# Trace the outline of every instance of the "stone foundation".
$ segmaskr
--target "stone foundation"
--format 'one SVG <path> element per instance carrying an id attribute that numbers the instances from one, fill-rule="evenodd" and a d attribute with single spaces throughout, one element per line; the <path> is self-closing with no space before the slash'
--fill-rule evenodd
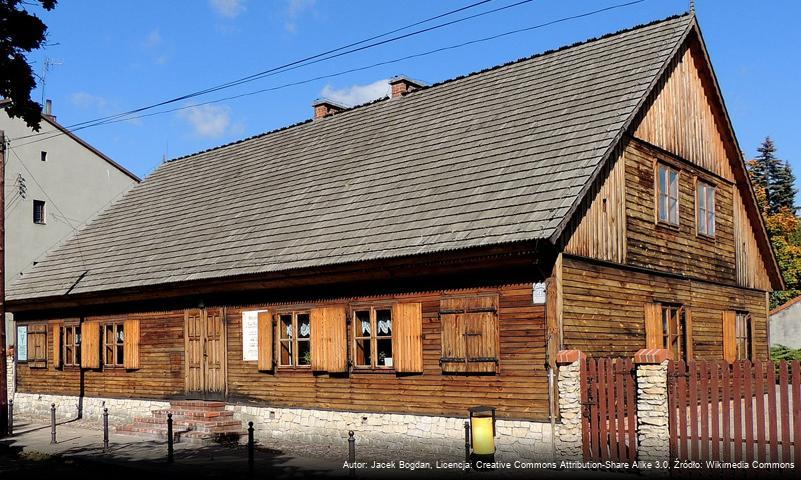
<path id="1" fill-rule="evenodd" d="M 169 403 L 164 401 L 129 399 L 114 399 L 91 397 L 83 397 L 83 419 L 93 421 L 102 421 L 103 407 L 108 408 L 110 425 L 118 425 L 132 422 L 135 417 L 151 416 L 151 410 L 169 408 Z M 14 414 L 25 417 L 50 420 L 51 405 L 56 404 L 56 416 L 58 422 L 76 419 L 78 414 L 79 397 L 73 396 L 27 393 L 16 392 L 14 398 Z"/>
<path id="2" fill-rule="evenodd" d="M 397 414 L 361 413 L 284 408 L 275 408 L 238 405 L 229 405 L 227 409 L 234 410 L 236 418 L 242 420 L 244 425 L 253 420 L 256 439 L 265 445 L 278 448 L 290 448 L 293 444 L 312 445 L 339 458 L 347 451 L 348 430 L 354 430 L 359 459 L 375 457 L 386 459 L 388 453 L 410 461 L 435 459 L 451 461 L 464 461 L 464 423 L 466 418 L 441 417 Z M 496 450 L 496 459 L 500 461 L 514 461 L 520 459 L 547 461 L 552 459 L 552 437 L 550 424 L 537 422 L 497 420 Z"/>

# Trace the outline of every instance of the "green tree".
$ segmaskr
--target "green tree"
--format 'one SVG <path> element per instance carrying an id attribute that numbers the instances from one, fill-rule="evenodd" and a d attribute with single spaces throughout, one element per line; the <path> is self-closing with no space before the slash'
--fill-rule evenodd
<path id="1" fill-rule="evenodd" d="M 37 84 L 26 54 L 41 47 L 46 38 L 47 26 L 34 14 L 25 9 L 34 3 L 23 0 L 0 0 L 0 96 L 12 101 L 4 108 L 10 117 L 22 118 L 32 128 L 38 132 L 41 118 L 42 106 L 30 98 L 31 91 Z M 57 0 L 38 0 L 45 10 L 51 10 L 56 6 Z"/>
<path id="2" fill-rule="evenodd" d="M 795 186 L 795 177 L 788 162 L 781 163 L 776 172 L 771 189 L 772 193 L 772 203 L 771 207 L 774 213 L 782 210 L 787 209 L 795 213 L 795 197 L 798 191 Z"/>

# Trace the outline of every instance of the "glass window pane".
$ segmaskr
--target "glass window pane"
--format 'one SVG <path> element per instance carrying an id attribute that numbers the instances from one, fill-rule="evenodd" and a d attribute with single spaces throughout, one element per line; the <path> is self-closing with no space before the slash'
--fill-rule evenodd
<path id="1" fill-rule="evenodd" d="M 356 339 L 356 345 L 355 364 L 358 366 L 371 366 L 370 343 L 370 339 Z"/>
<path id="2" fill-rule="evenodd" d="M 370 310 L 364 311 L 356 311 L 355 314 L 356 319 L 355 326 L 356 330 L 355 335 L 357 337 L 369 337 L 371 334 L 371 329 Z"/>
<path id="3" fill-rule="evenodd" d="M 387 338 L 386 339 L 382 338 L 382 339 L 377 340 L 377 348 L 378 352 L 377 363 L 378 366 L 385 366 L 389 367 L 393 366 L 392 349 L 392 343 L 391 339 Z"/>
<path id="4" fill-rule="evenodd" d="M 280 315 L 280 322 L 279 326 L 281 339 L 289 339 L 293 338 L 292 325 L 292 315 Z"/>
<path id="5" fill-rule="evenodd" d="M 392 327 L 391 310 L 388 309 L 376 310 L 376 325 L 377 329 L 376 336 L 392 336 Z"/>
<path id="6" fill-rule="evenodd" d="M 298 348 L 298 365 L 311 365 L 311 359 L 310 342 L 303 340 L 298 340 L 297 344 Z"/>
<path id="7" fill-rule="evenodd" d="M 297 314 L 298 336 L 299 339 L 306 339 L 310 338 L 310 318 L 309 314 Z"/>
<path id="8" fill-rule="evenodd" d="M 291 340 L 281 340 L 280 343 L 280 350 L 279 357 L 280 365 L 285 366 L 292 366 L 292 344 Z"/>

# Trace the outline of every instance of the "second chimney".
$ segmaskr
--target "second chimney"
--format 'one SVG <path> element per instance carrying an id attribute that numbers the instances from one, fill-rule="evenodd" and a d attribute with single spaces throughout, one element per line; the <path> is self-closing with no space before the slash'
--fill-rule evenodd
<path id="1" fill-rule="evenodd" d="M 391 89 L 391 98 L 398 98 L 426 86 L 425 83 L 414 80 L 402 75 L 401 75 L 390 78 L 389 82 Z"/>
<path id="2" fill-rule="evenodd" d="M 316 99 L 312 104 L 314 111 L 314 119 L 316 120 L 324 117 L 329 115 L 337 113 L 347 109 L 345 106 L 329 100 L 325 99 Z"/>

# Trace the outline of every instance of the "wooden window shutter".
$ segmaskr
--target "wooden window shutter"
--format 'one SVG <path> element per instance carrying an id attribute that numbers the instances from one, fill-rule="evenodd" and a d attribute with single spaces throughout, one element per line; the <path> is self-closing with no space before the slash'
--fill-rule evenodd
<path id="1" fill-rule="evenodd" d="M 441 362 L 443 372 L 452 373 L 466 371 L 465 359 L 464 328 L 463 314 L 440 314 L 441 328 L 442 357 Z"/>
<path id="2" fill-rule="evenodd" d="M 645 321 L 646 344 L 646 348 L 660 349 L 665 348 L 663 344 L 663 331 L 661 317 L 662 311 L 660 303 L 648 303 L 644 305 Z"/>
<path id="3" fill-rule="evenodd" d="M 100 324 L 96 322 L 84 322 L 81 326 L 81 368 L 95 369 L 100 367 Z"/>
<path id="4" fill-rule="evenodd" d="M 123 365 L 125 369 L 140 369 L 140 321 L 137 319 L 126 319 L 124 322 L 124 354 Z"/>
<path id="5" fill-rule="evenodd" d="M 52 331 L 53 345 L 52 343 L 53 362 L 54 368 L 59 369 L 62 365 L 61 337 L 61 323 L 55 323 L 51 325 Z"/>
<path id="6" fill-rule="evenodd" d="M 736 331 L 736 311 L 724 311 L 722 316 L 723 346 L 723 357 L 725 361 L 732 363 L 737 360 Z"/>
<path id="7" fill-rule="evenodd" d="M 450 373 L 472 372 L 487 373 L 496 372 L 498 360 L 498 324 L 497 315 L 498 299 L 497 295 L 481 295 L 472 297 L 459 297 L 442 299 L 440 306 L 442 357 L 440 361 L 443 372 Z"/>
<path id="8" fill-rule="evenodd" d="M 347 364 L 346 312 L 344 306 L 331 306 L 312 309 L 310 313 L 311 331 L 311 362 L 312 370 L 332 372 L 347 372 Z"/>
<path id="9" fill-rule="evenodd" d="M 266 311 L 258 312 L 258 356 L 257 367 L 259 371 L 271 371 L 273 368 L 273 325 L 271 312 Z"/>
<path id="10" fill-rule="evenodd" d="M 693 328 L 692 313 L 692 309 L 688 307 L 684 307 L 685 323 L 685 328 L 686 350 L 686 356 L 685 354 L 687 360 L 694 360 L 693 339 Z"/>
<path id="11" fill-rule="evenodd" d="M 467 370 L 471 372 L 495 372 L 497 361 L 497 343 L 498 339 L 497 332 L 497 314 L 490 312 L 482 312 L 480 313 L 468 313 L 464 315 L 464 322 L 465 348 L 467 363 Z"/>
<path id="12" fill-rule="evenodd" d="M 394 367 L 397 372 L 406 373 L 423 373 L 422 328 L 422 307 L 420 303 L 400 303 L 394 305 L 392 312 L 393 334 L 392 339 L 393 345 Z"/>

